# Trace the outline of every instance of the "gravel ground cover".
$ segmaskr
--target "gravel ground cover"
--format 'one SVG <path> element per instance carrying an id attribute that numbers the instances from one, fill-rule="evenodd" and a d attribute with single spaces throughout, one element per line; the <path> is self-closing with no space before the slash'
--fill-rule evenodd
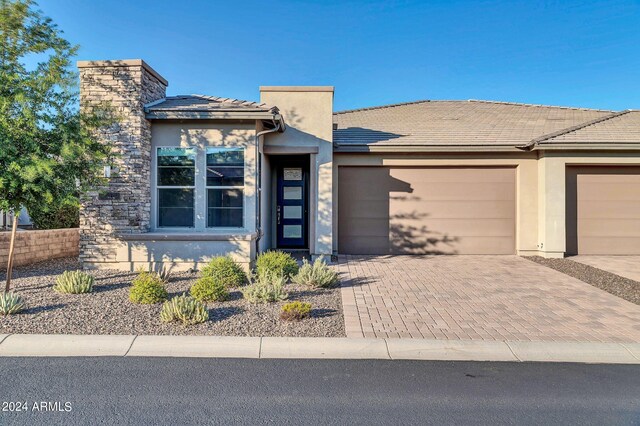
<path id="1" fill-rule="evenodd" d="M 293 284 L 288 284 L 289 301 L 300 300 L 311 303 L 313 307 L 311 317 L 298 322 L 286 322 L 279 319 L 280 307 L 288 301 L 259 305 L 248 304 L 237 290 L 232 291 L 228 301 L 207 303 L 210 320 L 201 324 L 189 326 L 161 323 L 159 317 L 161 305 L 138 305 L 130 302 L 128 296 L 131 280 L 135 277 L 134 273 L 110 270 L 87 271 L 96 278 L 93 293 L 81 295 L 58 294 L 51 289 L 56 277 L 65 270 L 80 269 L 77 260 L 73 258 L 65 258 L 14 268 L 12 287 L 25 298 L 28 308 L 25 312 L 0 318 L 0 333 L 125 334 L 272 336 L 345 337 L 340 288 L 326 289 L 311 289 Z M 166 287 L 171 297 L 187 291 L 199 275 L 194 273 L 175 273 Z M 4 272 L 0 272 L 0 279 L 4 280 Z"/>
<path id="2" fill-rule="evenodd" d="M 548 267 L 578 279 L 584 282 L 635 304 L 640 305 L 640 282 L 635 281 L 597 268 L 567 259 L 548 259 L 537 256 L 525 257 L 532 261 Z"/>

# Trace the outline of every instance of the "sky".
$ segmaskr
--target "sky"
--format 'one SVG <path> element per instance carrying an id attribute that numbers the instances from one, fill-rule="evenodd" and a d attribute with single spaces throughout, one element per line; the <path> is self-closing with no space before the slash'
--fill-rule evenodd
<path id="1" fill-rule="evenodd" d="M 407 1 L 271 1 L 159 0 L 39 0 L 39 8 L 56 22 L 69 41 L 80 45 L 77 60 L 125 59 L 142 58 L 169 81 L 168 95 L 195 93 L 258 101 L 260 85 L 335 85 L 335 111 L 427 99 L 478 99 L 621 110 L 640 107 L 640 1 Z"/>

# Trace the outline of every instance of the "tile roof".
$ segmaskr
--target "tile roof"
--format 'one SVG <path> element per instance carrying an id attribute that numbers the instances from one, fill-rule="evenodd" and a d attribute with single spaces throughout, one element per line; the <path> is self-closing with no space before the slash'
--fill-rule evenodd
<path id="1" fill-rule="evenodd" d="M 473 146 L 515 146 L 526 145 L 537 138 L 590 121 L 609 116 L 613 111 L 488 101 L 427 101 L 414 102 L 338 112 L 334 114 L 334 143 L 339 151 L 341 146 L 347 148 L 355 146 Z"/>
<path id="2" fill-rule="evenodd" d="M 145 109 L 149 112 L 205 112 L 228 111 L 261 111 L 278 112 L 277 108 L 260 103 L 229 98 L 201 95 L 193 94 L 195 95 L 183 95 L 167 97 L 162 100 L 147 105 Z"/>
<path id="3" fill-rule="evenodd" d="M 619 112 L 610 114 L 599 119 L 593 120 L 557 133 L 545 136 L 535 141 L 539 145 L 553 144 L 590 143 L 640 143 L 640 111 L 636 110 L 626 110 Z"/>

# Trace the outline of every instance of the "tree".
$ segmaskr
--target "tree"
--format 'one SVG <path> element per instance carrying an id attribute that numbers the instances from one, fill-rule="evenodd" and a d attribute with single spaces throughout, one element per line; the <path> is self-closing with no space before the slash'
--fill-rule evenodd
<path id="1" fill-rule="evenodd" d="M 70 64 L 78 48 L 64 39 L 61 30 L 38 10 L 32 0 L 0 0 L 0 210 L 14 212 L 7 276 L 5 291 L 10 290 L 14 248 L 19 208 L 53 203 L 101 182 L 99 172 L 109 159 L 111 147 L 94 138 L 96 128 L 112 122 L 107 110 L 79 111 L 78 79 Z"/>

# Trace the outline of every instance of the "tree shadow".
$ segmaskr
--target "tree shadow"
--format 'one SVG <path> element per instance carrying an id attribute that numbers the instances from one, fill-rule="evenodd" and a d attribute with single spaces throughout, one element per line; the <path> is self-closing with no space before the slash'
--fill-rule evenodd
<path id="1" fill-rule="evenodd" d="M 209 317 L 209 321 L 222 321 L 236 315 L 243 313 L 244 309 L 240 307 L 215 307 L 217 308 L 208 309 Z"/>
<path id="2" fill-rule="evenodd" d="M 313 318 L 323 318 L 335 316 L 338 312 L 337 310 L 333 309 L 323 308 L 319 308 L 321 309 L 312 309 L 309 315 Z"/>
<path id="3" fill-rule="evenodd" d="M 26 314 L 35 314 L 43 312 L 53 311 L 56 310 L 61 309 L 67 306 L 66 304 L 52 304 L 54 305 L 49 305 L 33 307 L 34 308 L 28 308 L 22 313 Z"/>
<path id="4" fill-rule="evenodd" d="M 375 282 L 375 280 L 367 277 L 352 277 L 340 280 L 340 287 L 344 288 L 355 287 L 361 286 L 373 283 Z M 347 272 L 342 274 L 348 276 Z"/>

